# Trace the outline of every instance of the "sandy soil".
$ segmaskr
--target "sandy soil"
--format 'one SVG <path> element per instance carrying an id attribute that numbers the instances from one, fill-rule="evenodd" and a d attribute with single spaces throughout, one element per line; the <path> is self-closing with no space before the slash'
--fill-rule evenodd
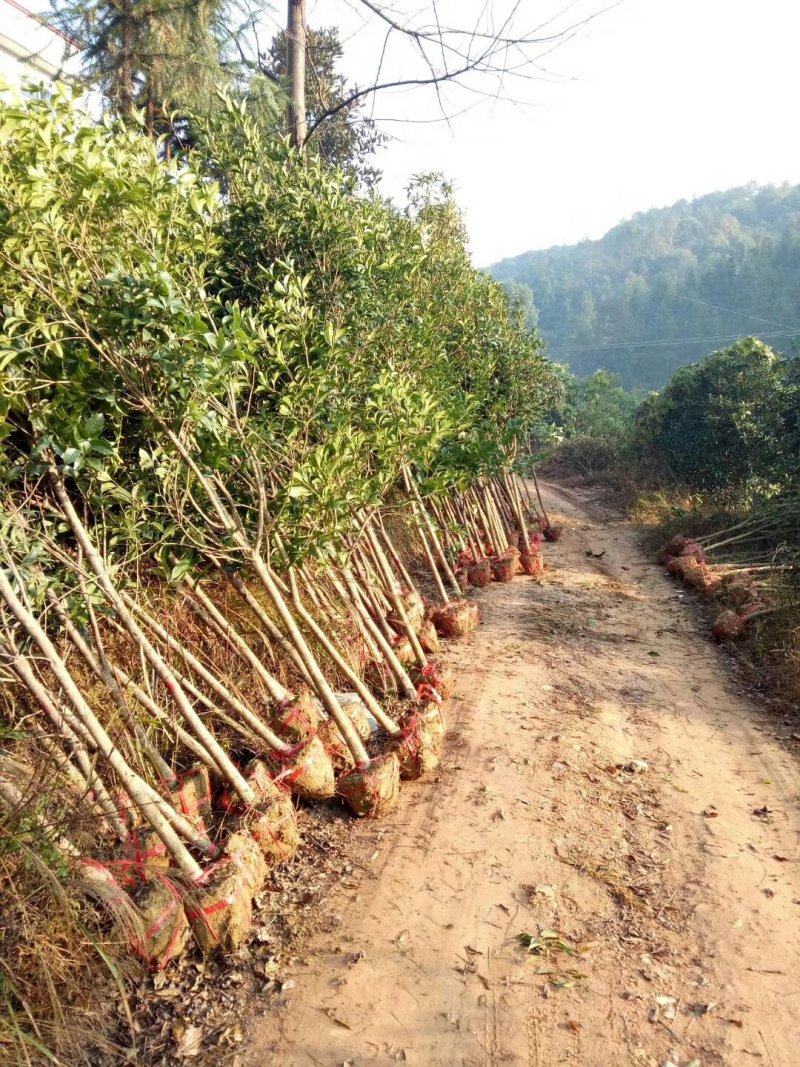
<path id="1" fill-rule="evenodd" d="M 252 1065 L 350 1065 L 407 1063 L 430 1067 L 501 1065 L 712 1065 L 794 1067 L 800 1062 L 800 791 L 797 762 L 777 741 L 775 723 L 740 686 L 724 652 L 707 641 L 708 624 L 683 602 L 678 587 L 645 558 L 627 524 L 602 519 L 575 494 L 547 488 L 549 503 L 567 526 L 562 541 L 547 548 L 544 583 L 522 578 L 482 593 L 483 625 L 476 635 L 453 646 L 449 658 L 460 671 L 460 698 L 450 703 L 447 753 L 437 779 L 404 788 L 400 813 L 380 825 L 358 824 L 362 858 L 324 903 L 328 920 L 296 960 L 281 993 L 249 1027 L 242 1062 Z M 531 952 L 518 938 L 526 933 L 534 939 Z"/>

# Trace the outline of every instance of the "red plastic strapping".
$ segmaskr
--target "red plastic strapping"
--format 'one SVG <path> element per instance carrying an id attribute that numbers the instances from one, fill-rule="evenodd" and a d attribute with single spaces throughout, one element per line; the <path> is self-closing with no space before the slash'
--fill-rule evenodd
<path id="1" fill-rule="evenodd" d="M 442 698 L 438 691 L 432 686 L 426 683 L 421 683 L 417 688 L 417 694 L 420 701 L 425 702 L 433 701 L 438 704 L 443 703 Z"/>

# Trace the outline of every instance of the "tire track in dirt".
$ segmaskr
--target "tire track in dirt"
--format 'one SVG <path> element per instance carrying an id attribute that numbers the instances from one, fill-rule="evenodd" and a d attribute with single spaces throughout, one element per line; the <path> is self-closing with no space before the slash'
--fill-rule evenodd
<path id="1" fill-rule="evenodd" d="M 460 674 L 459 698 L 450 705 L 447 752 L 436 780 L 405 786 L 399 814 L 381 825 L 357 825 L 365 872 L 353 888 L 352 876 L 324 905 L 331 920 L 296 964 L 285 992 L 256 1007 L 241 1062 L 254 1065 L 418 1064 L 424 1067 L 575 1064 L 584 1067 L 743 1064 L 792 1067 L 800 1060 L 800 914 L 798 764 L 775 741 L 769 719 L 738 687 L 723 653 L 706 640 L 706 624 L 681 602 L 676 586 L 645 559 L 626 523 L 593 518 L 578 497 L 550 486 L 546 501 L 566 524 L 563 541 L 548 547 L 543 585 L 526 578 L 487 589 L 480 600 L 484 622 L 477 634 L 453 646 L 449 658 Z M 538 959 L 518 945 L 517 934 L 554 930 L 582 950 L 578 958 L 556 951 Z"/>

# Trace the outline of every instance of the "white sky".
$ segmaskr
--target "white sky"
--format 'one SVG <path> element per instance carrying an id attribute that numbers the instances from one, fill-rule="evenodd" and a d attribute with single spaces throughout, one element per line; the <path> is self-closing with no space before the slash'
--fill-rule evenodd
<path id="1" fill-rule="evenodd" d="M 447 124 L 419 122 L 437 116 L 436 98 L 430 90 L 381 94 L 375 101 L 375 118 L 411 119 L 380 124 L 394 138 L 375 160 L 384 172 L 384 192 L 399 199 L 410 176 L 421 171 L 441 171 L 455 183 L 457 198 L 466 215 L 474 261 L 480 266 L 529 249 L 597 237 L 633 212 L 749 182 L 800 182 L 800 147 L 797 122 L 800 4 L 793 0 L 626 0 L 597 19 L 545 59 L 550 78 L 516 84 L 511 91 L 524 104 L 487 102 Z M 373 15 L 366 24 L 359 0 L 309 0 L 310 26 L 339 25 L 346 42 L 345 68 L 361 85 L 372 82 L 384 35 Z M 561 11 L 569 0 L 521 0 L 515 26 L 526 29 Z M 438 0 L 439 12 L 453 24 L 471 25 L 486 6 L 485 0 Z M 387 57 L 384 75 L 404 77 L 417 70 L 406 45 L 397 44 Z M 602 8 L 604 0 L 574 0 L 559 27 Z M 391 0 L 395 10 L 432 12 L 432 3 Z M 450 91 L 450 101 L 456 109 L 475 100 L 475 95 Z M 513 0 L 487 0 L 497 14 L 507 12 Z"/>

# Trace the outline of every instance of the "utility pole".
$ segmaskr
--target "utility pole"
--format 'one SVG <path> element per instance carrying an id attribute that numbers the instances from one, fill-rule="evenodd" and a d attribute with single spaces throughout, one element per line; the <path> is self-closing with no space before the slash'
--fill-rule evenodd
<path id="1" fill-rule="evenodd" d="M 307 135 L 305 97 L 306 37 L 306 14 L 307 0 L 288 0 L 287 33 L 287 68 L 290 87 L 290 95 L 288 107 L 288 122 L 292 145 L 302 151 Z"/>

